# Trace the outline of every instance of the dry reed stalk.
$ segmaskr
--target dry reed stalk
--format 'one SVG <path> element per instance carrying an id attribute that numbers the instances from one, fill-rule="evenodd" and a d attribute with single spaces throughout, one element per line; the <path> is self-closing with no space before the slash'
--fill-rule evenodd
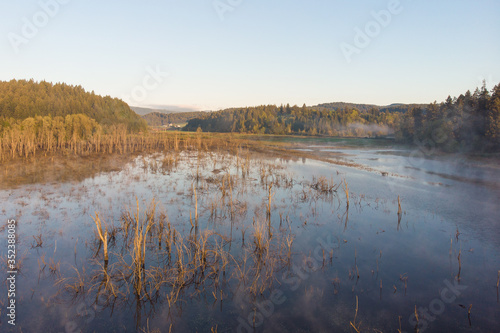
<path id="1" fill-rule="evenodd" d="M 353 322 L 350 322 L 350 324 L 355 330 L 357 333 L 361 332 L 359 330 L 359 328 L 361 324 L 357 325 L 356 326 L 356 322 L 358 311 L 358 297 L 356 294 L 356 306 L 354 320 Z"/>
<path id="2" fill-rule="evenodd" d="M 460 248 L 458 258 L 459 268 L 457 278 L 459 282 L 461 278 L 460 279 L 461 269 L 461 250 Z"/>
<path id="3" fill-rule="evenodd" d="M 195 200 L 195 222 L 196 228 L 198 225 L 198 204 L 196 188 L 193 183 L 193 189 Z"/>
<path id="4" fill-rule="evenodd" d="M 349 206 L 349 193 L 348 184 L 345 178 L 344 180 L 344 189 L 346 197 L 347 205 L 348 208 Z"/>
<path id="5" fill-rule="evenodd" d="M 147 236 L 153 224 L 156 206 L 154 198 L 149 208 L 146 212 L 146 216 L 145 220 L 141 221 L 140 216 L 140 209 L 138 199 L 136 198 L 137 209 L 134 215 L 134 224 L 135 234 L 133 242 L 133 270 L 135 278 L 134 281 L 134 286 L 137 296 L 141 294 L 143 283 L 143 275 L 145 275 L 145 259 Z"/>
<path id="6" fill-rule="evenodd" d="M 105 229 L 103 233 L 102 227 L 102 223 L 97 212 L 96 213 L 95 219 L 93 216 L 92 218 L 94 222 L 95 222 L 99 237 L 103 244 L 104 258 L 105 263 L 108 262 L 108 235 L 107 226 L 105 226 Z"/>
<path id="7" fill-rule="evenodd" d="M 272 193 L 272 189 L 273 183 L 270 183 L 268 187 L 268 199 L 267 214 L 269 219 L 271 215 L 271 211 L 272 197 L 275 195 L 273 194 Z"/>
<path id="8" fill-rule="evenodd" d="M 232 184 L 232 179 L 230 173 L 228 173 L 228 181 L 230 193 L 230 217 L 232 221 L 234 217 L 233 197 Z"/>

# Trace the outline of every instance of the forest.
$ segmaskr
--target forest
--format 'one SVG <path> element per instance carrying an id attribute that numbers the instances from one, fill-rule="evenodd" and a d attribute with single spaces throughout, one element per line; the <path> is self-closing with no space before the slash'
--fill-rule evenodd
<path id="1" fill-rule="evenodd" d="M 445 151 L 456 152 L 500 152 L 500 84 L 496 85 L 490 93 L 484 83 L 481 89 L 476 88 L 473 94 L 469 91 L 454 98 L 448 97 L 445 101 L 439 104 L 435 102 L 424 107 L 412 108 L 400 116 L 395 127 L 396 140 L 417 145 L 431 145 Z"/>
<path id="2" fill-rule="evenodd" d="M 335 110 L 326 108 L 307 107 L 304 103 L 303 107 L 286 105 L 265 105 L 256 107 L 234 108 L 211 113 L 199 118 L 189 120 L 185 130 L 192 131 L 201 128 L 201 130 L 211 132 L 234 132 L 260 134 L 289 135 L 297 134 L 302 135 L 349 136 L 370 136 L 387 135 L 391 133 L 400 115 L 399 113 L 385 112 L 374 107 L 367 111 L 361 112 L 354 108 L 340 108 Z"/>
<path id="3" fill-rule="evenodd" d="M 199 110 L 195 112 L 183 112 L 167 113 L 153 112 L 143 115 L 142 118 L 147 121 L 149 126 L 162 126 L 170 124 L 170 123 L 175 124 L 183 124 L 187 123 L 191 119 L 201 117 L 207 113 Z"/>
<path id="4" fill-rule="evenodd" d="M 427 105 L 419 104 L 396 104 L 385 107 L 372 105 L 341 103 L 329 103 L 311 107 L 306 106 L 274 105 L 240 108 L 233 108 L 207 114 L 189 121 L 184 129 L 188 131 L 200 130 L 210 132 L 235 132 L 256 134 L 342 136 L 365 137 L 394 135 L 397 141 L 417 145 L 428 142 L 444 151 L 485 152 L 500 151 L 500 84 L 494 87 L 491 93 L 483 83 L 482 89 L 476 88 L 473 94 L 469 91 L 454 98 L 450 96 L 442 103 L 435 102 Z"/>
<path id="5" fill-rule="evenodd" d="M 87 92 L 80 86 L 73 86 L 62 83 L 53 84 L 44 81 L 38 82 L 31 80 L 13 80 L 9 81 L 0 81 L 0 117 L 4 125 L 15 120 L 23 120 L 27 118 L 39 116 L 62 117 L 73 114 L 82 114 L 94 120 L 102 126 L 124 124 L 130 132 L 144 131 L 148 128 L 146 122 L 133 112 L 127 104 L 120 99 L 100 96 L 93 92 Z"/>
<path id="6" fill-rule="evenodd" d="M 215 112 L 202 113 L 172 114 L 153 118 L 160 123 L 183 121 L 192 117 L 198 117 L 187 121 L 184 131 L 288 135 L 371 137 L 392 136 L 399 142 L 419 146 L 431 146 L 447 152 L 500 152 L 500 83 L 490 92 L 484 84 L 472 93 L 468 91 L 455 98 L 449 96 L 444 102 L 425 105 L 412 105 L 396 104 L 385 107 L 344 103 L 329 103 L 316 106 L 264 105 L 255 107 L 233 108 Z M 7 82 L 0 81 L 0 160 L 22 157 L 36 156 L 37 151 L 49 152 L 58 151 L 86 154 L 103 151 L 112 152 L 135 151 L 143 147 L 164 146 L 155 135 L 147 132 L 147 124 L 123 101 L 86 92 L 79 86 L 20 80 Z"/>

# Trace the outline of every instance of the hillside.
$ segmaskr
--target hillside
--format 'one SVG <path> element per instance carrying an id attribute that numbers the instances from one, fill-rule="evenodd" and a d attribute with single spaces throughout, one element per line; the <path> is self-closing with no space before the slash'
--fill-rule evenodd
<path id="1" fill-rule="evenodd" d="M 365 111 L 354 108 L 352 104 L 342 103 L 341 108 L 334 109 L 332 105 L 325 104 L 316 107 L 281 105 L 282 106 L 271 105 L 242 108 L 233 108 L 211 113 L 198 118 L 189 120 L 185 129 L 193 131 L 199 128 L 204 131 L 213 132 L 235 132 L 265 134 L 290 134 L 313 135 L 344 136 L 374 136 L 391 134 L 394 124 L 401 114 L 381 111 L 375 106 Z"/>
<path id="2" fill-rule="evenodd" d="M 146 122 L 133 112 L 127 104 L 120 99 L 100 96 L 92 92 L 87 92 L 80 86 L 73 86 L 62 83 L 53 84 L 45 81 L 37 82 L 33 80 L 13 80 L 9 81 L 0 81 L 0 118 L 21 120 L 31 117 L 40 116 L 63 117 L 74 114 L 82 114 L 105 126 L 122 124 L 126 125 L 128 130 L 134 132 L 147 129 Z"/>
<path id="3" fill-rule="evenodd" d="M 166 113 L 154 112 L 141 116 L 147 122 L 149 126 L 162 126 L 170 124 L 170 123 L 175 124 L 186 124 L 189 120 L 205 116 L 207 112 L 200 111 L 198 112 L 188 112 Z"/>
<path id="4" fill-rule="evenodd" d="M 233 108 L 207 114 L 201 117 L 189 120 L 184 130 L 193 131 L 200 129 L 206 132 L 233 132 L 263 134 L 287 134 L 341 136 L 376 136 L 394 134 L 398 141 L 414 144 L 435 147 L 448 151 L 481 152 L 500 152 L 500 83 L 490 93 L 483 84 L 482 89 L 476 88 L 473 94 L 469 91 L 455 98 L 448 97 L 443 103 L 421 104 L 394 104 L 387 106 L 345 103 L 327 103 L 311 107 L 303 106 L 287 106 L 266 105 L 255 107 Z"/>
<path id="5" fill-rule="evenodd" d="M 383 112 L 399 112 L 403 113 L 407 111 L 412 108 L 425 108 L 427 104 L 411 104 L 395 103 L 390 105 L 384 106 L 377 105 L 371 104 L 362 104 L 339 102 L 334 102 L 332 103 L 325 103 L 317 105 L 312 107 L 321 110 L 323 109 L 328 110 L 350 109 L 354 109 L 362 113 L 369 112 L 373 109 Z"/>

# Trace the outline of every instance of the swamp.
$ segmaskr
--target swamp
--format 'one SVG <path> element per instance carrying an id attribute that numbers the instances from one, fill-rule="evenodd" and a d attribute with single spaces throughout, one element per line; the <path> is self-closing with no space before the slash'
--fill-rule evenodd
<path id="1" fill-rule="evenodd" d="M 47 154 L 4 161 L 0 178 L 2 208 L 0 230 L 6 236 L 10 220 L 16 220 L 16 265 L 9 268 L 7 253 L 2 250 L 1 266 L 4 272 L 16 270 L 16 326 L 7 325 L 7 293 L 0 294 L 1 332 L 425 332 L 495 332 L 500 325 L 499 281 L 500 277 L 500 168 L 497 160 L 486 158 L 480 161 L 456 154 L 444 155 L 396 144 L 392 140 L 285 137 L 169 132 L 146 149 L 111 148 L 99 153 L 77 154 L 77 148 L 64 154 Z M 0 247 L 7 250 L 8 236 L 0 238 Z"/>

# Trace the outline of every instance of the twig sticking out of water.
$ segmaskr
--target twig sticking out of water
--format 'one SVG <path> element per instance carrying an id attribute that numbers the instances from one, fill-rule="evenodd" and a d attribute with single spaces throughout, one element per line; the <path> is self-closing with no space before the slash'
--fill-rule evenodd
<path id="1" fill-rule="evenodd" d="M 461 250 L 459 250 L 458 261 L 459 264 L 459 268 L 457 278 L 460 283 L 461 266 Z"/>
<path id="2" fill-rule="evenodd" d="M 468 315 L 469 325 L 472 326 L 471 323 L 471 312 L 472 304 L 470 304 L 468 310 Z"/>
<path id="3" fill-rule="evenodd" d="M 361 323 L 358 325 L 356 325 L 356 320 L 358 312 L 358 296 L 356 296 L 356 306 L 354 320 L 353 322 L 350 322 L 350 324 L 355 330 L 355 331 L 359 333 L 359 328 L 361 324 Z"/>
<path id="4" fill-rule="evenodd" d="M 97 212 L 96 213 L 95 219 L 93 216 L 92 218 L 94 222 L 95 222 L 99 237 L 103 244 L 104 256 L 105 263 L 109 262 L 108 261 L 108 237 L 107 227 L 105 227 L 104 233 L 102 227 L 102 223 Z"/>
<path id="5" fill-rule="evenodd" d="M 275 195 L 272 193 L 272 189 L 273 183 L 270 183 L 268 187 L 268 200 L 267 215 L 269 219 L 271 215 L 271 209 L 272 197 Z"/>
<path id="6" fill-rule="evenodd" d="M 500 302 L 499 299 L 499 292 L 500 276 L 500 270 L 498 271 L 497 286 L 496 284 L 497 288 L 497 303 Z"/>
<path id="7" fill-rule="evenodd" d="M 195 185 L 193 183 L 193 189 L 195 200 L 195 222 L 196 228 L 198 225 L 198 207 L 197 194 Z"/>
<path id="8" fill-rule="evenodd" d="M 402 217 L 402 212 L 400 196 L 398 194 L 398 214 L 397 212 L 398 219 L 398 223 L 397 230 L 399 231 L 401 221 Z"/>
<path id="9" fill-rule="evenodd" d="M 346 180 L 344 178 L 344 190 L 346 195 L 347 207 L 349 207 L 349 193 L 348 184 Z"/>
<path id="10" fill-rule="evenodd" d="M 43 243 L 42 236 L 42 234 L 40 234 L 36 236 L 33 235 L 33 237 L 36 243 L 35 245 L 32 245 L 32 248 L 42 247 Z"/>

